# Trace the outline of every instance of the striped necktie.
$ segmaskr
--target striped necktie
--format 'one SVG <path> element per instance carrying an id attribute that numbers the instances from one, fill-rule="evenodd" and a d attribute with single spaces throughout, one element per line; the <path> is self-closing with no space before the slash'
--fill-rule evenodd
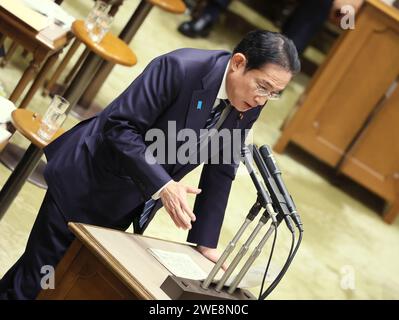
<path id="1" fill-rule="evenodd" d="M 220 103 L 215 107 L 212 110 L 209 117 L 206 122 L 205 129 L 210 129 L 214 127 L 216 125 L 220 118 L 224 110 L 228 103 L 227 100 L 220 100 Z"/>
<path id="2" fill-rule="evenodd" d="M 223 111 L 228 104 L 228 100 L 220 100 L 220 102 L 217 106 L 213 108 L 208 119 L 207 120 L 205 125 L 205 129 L 210 129 L 214 127 L 216 125 L 220 118 Z M 141 215 L 140 216 L 139 223 L 139 227 L 142 228 L 148 219 L 151 212 L 155 205 L 156 201 L 151 198 L 147 201 L 145 203 L 144 208 Z"/>
<path id="3" fill-rule="evenodd" d="M 148 219 L 151 212 L 155 205 L 155 204 L 156 201 L 152 199 L 152 198 L 145 202 L 145 203 L 143 211 L 141 215 L 140 214 L 139 225 L 140 229 L 141 229 Z"/>

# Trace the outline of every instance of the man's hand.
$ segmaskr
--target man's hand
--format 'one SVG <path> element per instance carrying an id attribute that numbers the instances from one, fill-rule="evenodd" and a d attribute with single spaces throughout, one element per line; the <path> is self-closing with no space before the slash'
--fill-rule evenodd
<path id="1" fill-rule="evenodd" d="M 216 248 L 211 248 L 203 246 L 199 246 L 199 244 L 196 248 L 202 255 L 211 261 L 215 263 L 217 262 L 221 255 L 217 250 Z M 227 267 L 226 263 L 223 263 L 222 268 L 224 271 L 228 268 Z"/>
<path id="2" fill-rule="evenodd" d="M 165 188 L 161 191 L 160 196 L 163 205 L 175 224 L 178 228 L 191 229 L 191 221 L 195 221 L 196 218 L 193 212 L 189 206 L 186 198 L 188 193 L 198 194 L 202 191 L 197 188 L 186 186 L 179 182 L 173 181 L 167 184 Z"/>

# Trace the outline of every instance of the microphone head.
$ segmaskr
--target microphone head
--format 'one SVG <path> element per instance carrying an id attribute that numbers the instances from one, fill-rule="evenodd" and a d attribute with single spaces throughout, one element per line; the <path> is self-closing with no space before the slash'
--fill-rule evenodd
<path id="1" fill-rule="evenodd" d="M 259 150 L 263 159 L 272 175 L 281 174 L 281 171 L 278 166 L 271 149 L 268 145 L 264 145 L 260 147 Z"/>

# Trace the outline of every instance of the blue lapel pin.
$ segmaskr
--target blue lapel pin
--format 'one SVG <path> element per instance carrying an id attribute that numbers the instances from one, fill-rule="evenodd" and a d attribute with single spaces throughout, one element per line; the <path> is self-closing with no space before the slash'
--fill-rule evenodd
<path id="1" fill-rule="evenodd" d="M 197 103 L 197 109 L 200 110 L 202 109 L 202 100 L 199 100 Z"/>

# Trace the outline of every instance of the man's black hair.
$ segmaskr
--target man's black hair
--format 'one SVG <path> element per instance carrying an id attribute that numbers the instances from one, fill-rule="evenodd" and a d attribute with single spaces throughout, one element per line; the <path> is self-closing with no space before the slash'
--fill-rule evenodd
<path id="1" fill-rule="evenodd" d="M 254 30 L 245 35 L 245 36 L 236 47 L 233 52 L 233 54 L 237 53 L 241 53 L 246 57 L 247 61 L 246 70 L 259 69 L 269 63 L 275 64 L 294 74 L 299 73 L 301 66 L 297 50 L 293 41 L 280 33 L 262 30 Z"/>

